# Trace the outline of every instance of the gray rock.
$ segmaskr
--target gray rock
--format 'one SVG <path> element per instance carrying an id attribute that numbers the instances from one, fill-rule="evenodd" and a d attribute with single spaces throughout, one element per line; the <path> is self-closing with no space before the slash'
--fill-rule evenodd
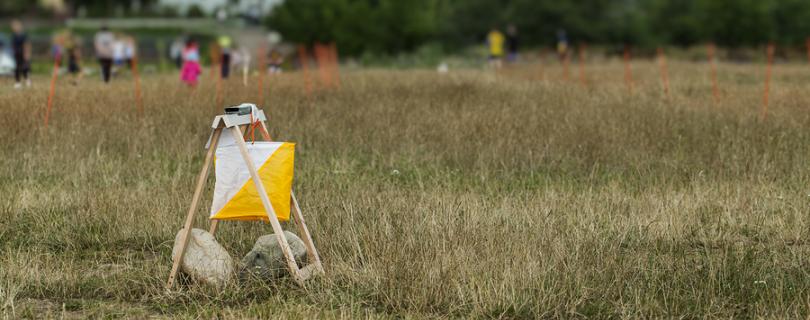
<path id="1" fill-rule="evenodd" d="M 233 259 L 229 254 L 215 239 L 211 234 L 204 230 L 194 228 L 190 234 L 190 238 L 181 265 L 181 270 L 195 279 L 204 283 L 219 286 L 223 285 L 229 281 L 232 277 L 234 272 Z M 181 229 L 176 235 L 174 247 L 172 251 L 173 260 L 179 253 L 179 244 L 183 229 Z"/>
<path id="2" fill-rule="evenodd" d="M 256 242 L 253 248 L 242 260 L 242 264 L 243 268 L 241 272 L 242 277 L 246 276 L 253 275 L 266 280 L 276 279 L 289 274 L 287 270 L 287 265 L 275 234 L 268 234 L 260 237 Z M 288 231 L 284 231 L 285 236 L 296 261 L 300 267 L 306 262 L 307 256 L 305 245 L 301 239 L 296 235 Z"/>

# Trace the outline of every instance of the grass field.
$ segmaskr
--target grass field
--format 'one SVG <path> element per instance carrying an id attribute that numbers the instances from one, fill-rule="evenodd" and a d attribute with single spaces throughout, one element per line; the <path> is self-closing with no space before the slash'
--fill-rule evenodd
<path id="1" fill-rule="evenodd" d="M 343 73 L 340 89 L 305 95 L 300 74 L 289 74 L 268 81 L 265 106 L 274 138 L 297 143 L 295 188 L 327 273 L 300 289 L 290 279 L 273 283 L 241 282 L 219 290 L 187 282 L 171 293 L 162 289 L 171 267 L 170 253 L 175 234 L 182 226 L 215 110 L 213 85 L 205 81 L 195 92 L 181 86 L 174 76 L 147 75 L 143 80 L 145 116 L 137 117 L 130 80 L 120 78 L 107 87 L 89 78 L 79 87 L 60 81 L 49 128 L 41 128 L 48 79 L 38 78 L 32 90 L 13 91 L 6 82 L 0 90 L 0 313 L 3 318 L 33 317 L 302 318 L 569 318 L 573 317 L 804 318 L 810 316 L 810 187 L 809 66 L 796 64 L 775 67 L 768 119 L 759 121 L 765 67 L 757 65 L 720 65 L 721 100 L 713 104 L 707 64 L 671 62 L 672 98 L 664 99 L 654 62 L 634 63 L 632 94 L 625 86 L 620 62 L 587 65 L 588 87 L 580 86 L 575 65 L 567 83 L 558 65 L 533 66 L 501 73 L 457 69 L 444 76 L 431 71 L 360 70 Z M 272 232 L 268 224 L 225 222 L 216 237 L 237 259 L 246 253 L 258 236 Z M 235 80 L 226 84 L 226 105 L 256 100 L 257 90 Z M 195 226 L 207 227 L 205 216 L 213 184 L 211 180 Z"/>

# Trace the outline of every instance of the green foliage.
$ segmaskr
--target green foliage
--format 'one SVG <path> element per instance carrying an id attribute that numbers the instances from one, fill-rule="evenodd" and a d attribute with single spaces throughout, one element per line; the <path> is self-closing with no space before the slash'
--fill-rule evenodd
<path id="1" fill-rule="evenodd" d="M 0 2 L 0 16 L 9 16 L 19 14 L 25 11 L 30 8 L 29 1 L 21 0 L 4 0 Z"/>
<path id="2" fill-rule="evenodd" d="M 714 0 L 701 2 L 701 8 L 706 14 L 703 20 L 704 29 L 709 38 L 722 45 L 736 46 L 741 45 L 753 45 L 766 41 L 773 40 L 772 29 L 772 22 L 769 18 L 769 11 L 774 1 L 750 0 Z"/>
<path id="3" fill-rule="evenodd" d="M 800 46 L 810 33 L 810 0 L 593 0 L 567 1 L 535 0 L 421 0 L 405 1 L 383 0 L 297 0 L 287 1 L 275 9 L 267 21 L 268 26 L 281 32 L 288 41 L 304 43 L 336 41 L 342 53 L 359 55 L 364 53 L 385 54 L 414 50 L 423 44 L 438 42 L 443 44 L 445 50 L 452 50 L 483 42 L 486 32 L 493 27 L 504 28 L 509 24 L 516 24 L 521 36 L 521 42 L 526 46 L 554 45 L 556 30 L 565 28 L 572 43 L 585 42 L 596 44 L 626 44 L 649 48 L 666 44 L 689 46 L 711 41 L 730 47 L 757 46 L 772 40 L 782 45 Z"/>
<path id="4" fill-rule="evenodd" d="M 342 53 L 358 54 L 366 51 L 388 53 L 393 53 L 405 50 L 412 50 L 438 34 L 438 18 L 439 0 L 414 0 L 405 2 L 394 0 L 299 0 L 288 1 L 276 8 L 268 21 L 270 27 L 280 31 L 288 41 L 305 43 L 322 42 L 338 42 Z"/>
<path id="5" fill-rule="evenodd" d="M 51 14 L 46 7 L 41 4 L 40 1 L 24 0 L 0 0 L 0 20 L 7 21 L 13 18 L 19 18 L 33 16 L 50 16 Z"/>
<path id="6" fill-rule="evenodd" d="M 65 0 L 68 15 L 75 15 L 80 8 L 83 8 L 88 16 L 93 17 L 109 17 L 115 14 L 117 9 L 123 10 L 125 16 L 157 14 L 161 14 L 161 12 L 152 12 L 149 8 L 157 8 L 155 5 L 159 0 L 140 0 L 140 9 L 136 11 L 132 0 Z M 43 1 L 20 0 L 2 0 L 0 3 L 0 17 L 25 16 L 32 16 L 37 15 L 44 16 L 48 16 L 53 13 L 47 11 L 47 6 L 43 6 Z"/>
<path id="7" fill-rule="evenodd" d="M 195 4 L 189 8 L 187 15 L 188 17 L 195 18 L 205 17 L 205 13 L 199 5 Z"/>

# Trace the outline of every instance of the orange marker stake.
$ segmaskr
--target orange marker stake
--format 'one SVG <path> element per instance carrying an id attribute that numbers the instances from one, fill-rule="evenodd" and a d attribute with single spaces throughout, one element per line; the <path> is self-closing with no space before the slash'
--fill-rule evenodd
<path id="1" fill-rule="evenodd" d="M 566 51 L 563 58 L 563 81 L 568 82 L 570 78 L 569 72 L 570 56 L 568 51 L 566 49 Z"/>
<path id="2" fill-rule="evenodd" d="M 318 69 L 322 87 L 330 87 L 332 86 L 328 68 L 328 59 L 326 55 L 324 46 L 318 43 L 316 43 L 314 47 L 315 55 L 317 61 Z"/>
<path id="3" fill-rule="evenodd" d="M 587 47 L 587 45 L 583 44 L 581 44 L 578 49 L 579 74 L 579 78 L 580 82 L 583 87 L 587 87 L 587 80 L 585 74 L 585 51 Z"/>
<path id="4" fill-rule="evenodd" d="M 57 79 L 60 62 L 60 58 L 55 58 L 53 68 L 48 98 L 46 111 L 44 119 L 44 127 L 48 127 L 50 112 L 51 114 L 52 105 L 55 92 L 56 79 Z"/>
<path id="5" fill-rule="evenodd" d="M 716 68 L 715 55 L 716 47 L 714 43 L 710 43 L 707 49 L 708 57 L 710 65 L 713 95 L 713 101 L 716 105 L 719 101 L 719 92 L 716 73 Z"/>
<path id="6" fill-rule="evenodd" d="M 632 94 L 633 90 L 633 84 L 632 73 L 630 63 L 631 56 L 630 54 L 630 50 L 629 46 L 626 45 L 624 49 L 624 54 L 623 54 L 625 69 L 625 82 L 629 93 Z"/>
<path id="7" fill-rule="evenodd" d="M 131 68 L 133 74 L 135 85 L 135 95 L 137 110 L 139 116 L 143 116 L 144 112 L 143 104 L 142 100 L 141 91 L 140 80 L 137 65 L 137 57 L 132 57 Z"/>
<path id="8" fill-rule="evenodd" d="M 311 80 L 309 74 L 309 60 L 306 49 L 305 45 L 299 45 L 298 50 L 299 61 L 300 63 L 304 79 L 305 89 L 307 96 L 311 96 L 312 92 L 312 85 Z"/>
<path id="9" fill-rule="evenodd" d="M 775 47 L 773 43 L 769 43 L 767 49 L 767 62 L 766 73 L 765 86 L 763 94 L 763 99 L 761 115 L 761 120 L 766 121 L 769 102 L 769 94 L 770 84 L 772 72 L 772 67 L 775 50 Z"/>
<path id="10" fill-rule="evenodd" d="M 257 60 L 258 68 L 257 91 L 258 96 L 257 103 L 261 105 L 264 103 L 264 81 L 265 75 L 267 71 L 266 62 L 266 58 L 267 52 L 265 47 L 261 46 L 258 50 L 258 62 Z"/>
<path id="11" fill-rule="evenodd" d="M 318 43 L 314 43 L 312 47 L 312 54 L 313 58 L 315 61 L 315 65 L 318 69 L 318 76 L 321 83 L 323 83 L 323 72 L 320 70 L 322 65 L 320 60 Z"/>

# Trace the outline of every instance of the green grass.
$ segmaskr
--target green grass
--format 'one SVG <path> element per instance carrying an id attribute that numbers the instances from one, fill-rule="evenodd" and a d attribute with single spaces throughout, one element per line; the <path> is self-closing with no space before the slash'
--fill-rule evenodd
<path id="1" fill-rule="evenodd" d="M 444 76 L 428 71 L 365 70 L 343 73 L 341 88 L 306 96 L 300 73 L 268 79 L 265 106 L 273 138 L 297 143 L 295 188 L 327 273 L 301 289 L 289 280 L 267 283 L 243 281 L 218 290 L 185 279 L 175 292 L 162 290 L 171 266 L 170 253 L 175 233 L 182 227 L 214 111 L 214 88 L 207 73 L 195 91 L 181 86 L 174 75 L 143 78 L 146 115 L 137 117 L 130 80 L 120 78 L 107 87 L 88 77 L 80 87 L 60 81 L 49 128 L 41 128 L 48 79 L 38 77 L 33 90 L 12 91 L 6 82 L 0 89 L 0 151 L 0 313 L 7 318 L 31 317 L 304 318 L 570 318 L 575 317 L 808 318 L 808 229 L 810 115 L 806 112 L 808 69 L 800 64 L 776 67 L 768 119 L 759 121 L 763 67 L 750 65 L 720 65 L 721 101 L 712 104 L 707 65 L 672 62 L 672 99 L 663 98 L 655 64 L 640 61 L 633 66 L 635 87 L 631 95 L 624 86 L 621 64 L 611 60 L 587 65 L 588 88 L 578 85 L 576 65 L 571 67 L 572 82 L 562 82 L 561 67 L 548 63 L 495 73 L 457 69 Z M 272 232 L 267 224 L 226 221 L 216 236 L 236 259 L 247 253 L 257 237 Z M 256 100 L 256 88 L 236 80 L 226 83 L 226 105 Z M 208 227 L 205 217 L 213 183 L 210 179 L 195 226 Z"/>

